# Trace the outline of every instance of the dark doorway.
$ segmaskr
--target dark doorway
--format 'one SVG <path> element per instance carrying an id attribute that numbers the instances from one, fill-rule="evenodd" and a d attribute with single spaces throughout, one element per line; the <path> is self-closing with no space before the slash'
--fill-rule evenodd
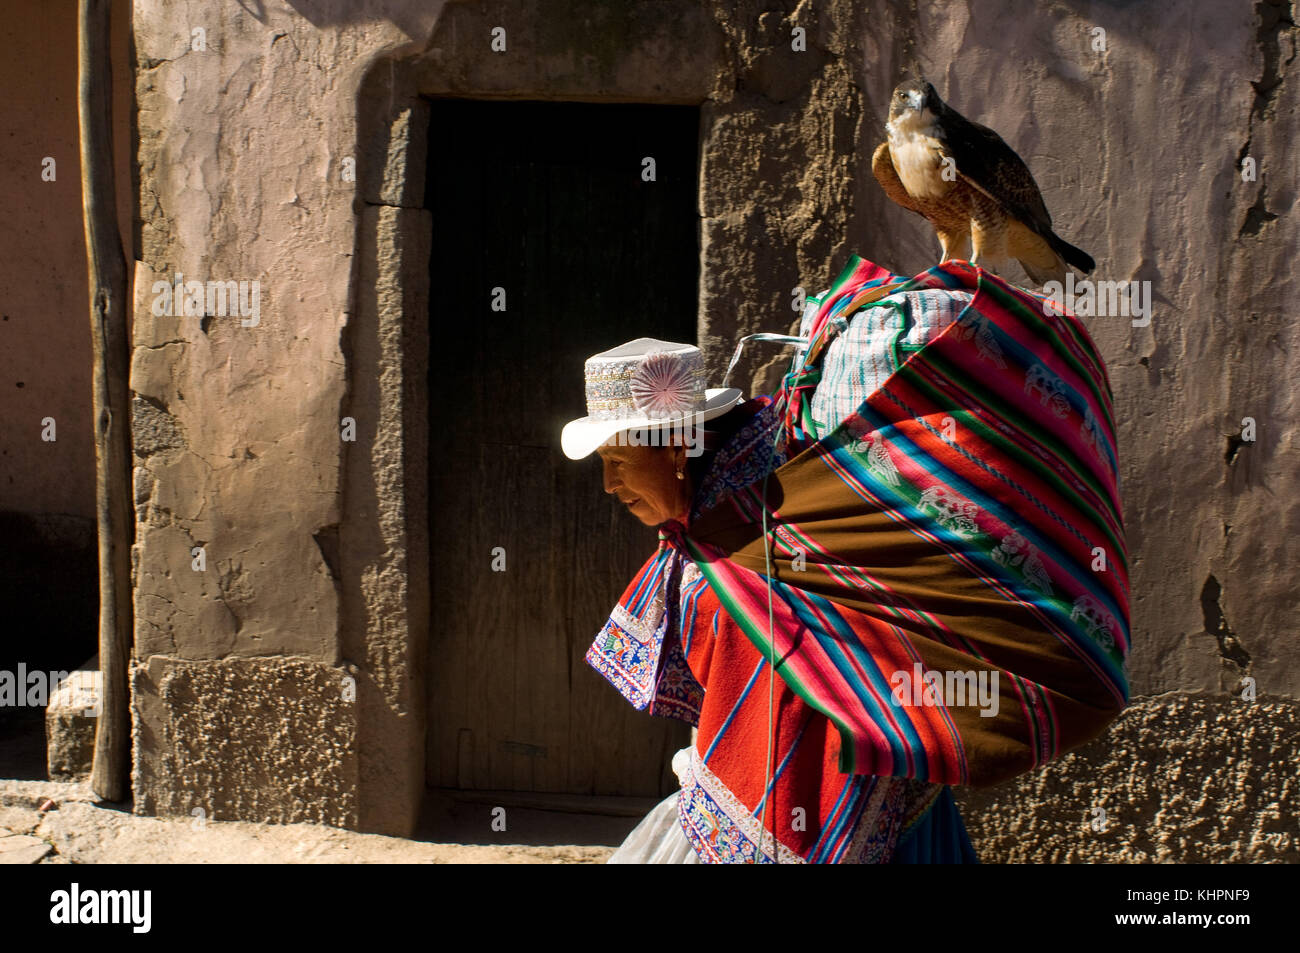
<path id="1" fill-rule="evenodd" d="M 431 104 L 426 206 L 432 213 L 430 340 L 430 492 L 432 617 L 430 631 L 427 783 L 436 788 L 658 797 L 676 790 L 670 755 L 690 738 L 688 726 L 633 710 L 584 660 L 585 652 L 632 576 L 655 549 L 656 536 L 603 494 L 598 457 L 570 462 L 558 447 L 563 423 L 585 414 L 582 371 L 586 357 L 639 336 L 696 342 L 698 288 L 697 150 L 699 110 L 674 106 L 439 100 Z M 506 311 L 492 310 L 494 288 L 504 288 Z M 655 181 L 642 179 L 644 157 L 655 159 Z M 504 549 L 506 571 L 492 571 L 493 551 Z"/>
<path id="2" fill-rule="evenodd" d="M 97 656 L 98 598 L 97 528 L 94 519 L 55 514 L 0 512 L 0 617 L 5 623 L 4 639 L 0 639 L 0 677 L 9 683 L 0 693 L 0 778 L 47 781 L 46 708 L 49 698 L 42 691 L 38 704 L 32 704 L 30 676 L 40 673 L 49 689 L 63 673 L 75 672 Z"/>

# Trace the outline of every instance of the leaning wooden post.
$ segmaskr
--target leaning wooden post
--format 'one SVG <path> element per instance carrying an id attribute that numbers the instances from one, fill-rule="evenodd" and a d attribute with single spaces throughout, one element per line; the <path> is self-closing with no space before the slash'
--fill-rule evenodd
<path id="1" fill-rule="evenodd" d="M 99 662 L 103 685 L 102 711 L 97 722 L 92 781 L 94 793 L 110 801 L 122 801 L 127 794 L 130 737 L 127 676 L 132 630 L 132 606 L 130 552 L 133 530 L 130 489 L 131 468 L 128 313 L 125 263 L 118 230 L 111 124 L 110 0 L 79 0 L 79 112 L 82 185 L 93 354 L 93 392 L 99 568 Z"/>

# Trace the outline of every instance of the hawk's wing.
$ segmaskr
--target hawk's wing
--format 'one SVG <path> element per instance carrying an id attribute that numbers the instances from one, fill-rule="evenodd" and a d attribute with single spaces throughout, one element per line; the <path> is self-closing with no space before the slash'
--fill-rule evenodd
<path id="1" fill-rule="evenodd" d="M 1027 166 L 1015 151 L 992 129 L 969 120 L 945 105 L 939 120 L 944 142 L 960 176 L 1003 206 L 1012 216 L 1040 234 L 1052 233 L 1052 222 L 1040 191 Z"/>
<path id="2" fill-rule="evenodd" d="M 888 141 L 884 141 L 876 149 L 872 158 L 872 172 L 887 196 L 897 204 L 919 215 L 923 214 L 912 200 L 901 180 L 893 163 Z"/>
<path id="3" fill-rule="evenodd" d="M 944 103 L 939 121 L 944 143 L 956 165 L 958 174 L 971 185 L 999 203 L 1012 217 L 1046 242 L 1049 249 L 1036 249 L 1031 258 L 1041 259 L 1037 265 L 1027 264 L 1024 256 L 1017 255 L 1028 272 L 1040 280 L 1039 276 L 1059 271 L 1060 265 L 1046 266 L 1046 260 L 1056 254 L 1066 262 L 1088 273 L 1095 269 L 1095 262 L 1087 253 L 1063 240 L 1054 233 L 1050 217 L 1038 187 L 1025 163 L 992 129 L 966 119 Z"/>

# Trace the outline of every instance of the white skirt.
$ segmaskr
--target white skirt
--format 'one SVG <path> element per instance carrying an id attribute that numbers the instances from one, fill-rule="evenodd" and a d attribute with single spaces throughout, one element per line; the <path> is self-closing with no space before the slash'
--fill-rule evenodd
<path id="1" fill-rule="evenodd" d="M 611 864 L 698 864 L 702 863 L 681 828 L 678 810 L 679 791 L 667 797 L 648 813 L 607 861 Z M 680 779 L 686 768 L 691 748 L 684 748 L 674 755 L 672 766 Z"/>

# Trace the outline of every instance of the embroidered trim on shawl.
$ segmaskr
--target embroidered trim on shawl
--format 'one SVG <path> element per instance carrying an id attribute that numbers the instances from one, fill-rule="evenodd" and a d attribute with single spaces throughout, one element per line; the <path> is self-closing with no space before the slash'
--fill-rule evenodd
<path id="1" fill-rule="evenodd" d="M 847 837 L 831 847 L 824 860 L 829 863 L 888 863 L 903 832 L 933 805 L 944 786 L 900 778 L 860 776 L 853 779 L 848 810 L 855 815 L 846 828 Z M 692 747 L 678 803 L 679 817 L 683 830 L 695 851 L 707 863 L 754 863 L 760 831 L 760 820 L 710 771 Z M 780 843 L 780 863 L 807 863 L 806 859 Z M 773 863 L 771 830 L 763 832 L 763 863 Z M 817 852 L 822 853 L 828 845 L 818 845 Z"/>
<path id="2" fill-rule="evenodd" d="M 724 446 L 718 449 L 708 472 L 695 494 L 692 519 L 714 508 L 726 497 L 749 486 L 786 462 L 785 454 L 774 449 L 774 438 L 781 424 L 779 409 L 765 396 L 754 398 L 765 405 Z"/>
<path id="3" fill-rule="evenodd" d="M 670 547 L 664 545 L 633 580 L 586 653 L 585 660 L 602 675 L 638 710 L 648 710 L 651 714 L 679 719 L 697 726 L 704 692 L 689 668 L 682 650 L 676 600 L 668 600 L 669 586 L 680 577 L 683 558 Z M 692 579 L 699 580 L 697 569 Z"/>
<path id="4" fill-rule="evenodd" d="M 679 815 L 683 830 L 696 852 L 707 863 L 755 863 L 758 852 L 757 844 L 760 834 L 760 822 L 744 805 L 706 766 L 693 746 L 690 752 L 690 761 L 678 803 Z M 774 839 L 769 830 L 763 837 L 763 856 L 759 863 L 772 863 L 771 846 L 775 843 L 779 850 L 779 862 L 784 864 L 805 863 L 804 859 Z"/>
<path id="5" fill-rule="evenodd" d="M 659 647 L 667 620 L 663 608 L 663 593 L 656 593 L 654 600 L 656 612 L 652 618 L 653 629 L 644 617 L 640 619 L 632 615 L 620 605 L 615 607 L 610 617 L 586 655 L 586 661 L 609 680 L 622 695 L 638 710 L 645 709 L 652 697 L 655 671 L 659 660 Z"/>
<path id="6" fill-rule="evenodd" d="M 905 779 L 870 776 L 862 779 L 868 789 L 863 815 L 854 829 L 853 838 L 846 848 L 842 848 L 836 862 L 872 864 L 886 863 L 891 859 L 903 827 L 902 818 L 909 803 L 909 795 L 915 782 Z"/>

